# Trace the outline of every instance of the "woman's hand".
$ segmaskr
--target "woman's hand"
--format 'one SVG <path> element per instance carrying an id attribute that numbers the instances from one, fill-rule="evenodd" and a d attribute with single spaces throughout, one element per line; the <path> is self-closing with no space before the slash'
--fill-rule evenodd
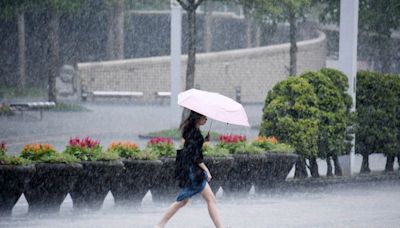
<path id="1" fill-rule="evenodd" d="M 209 131 L 205 137 L 205 141 L 208 142 L 210 141 L 210 134 Z"/>
<path id="2" fill-rule="evenodd" d="M 212 178 L 211 173 L 209 172 L 207 172 L 207 182 L 210 182 Z"/>

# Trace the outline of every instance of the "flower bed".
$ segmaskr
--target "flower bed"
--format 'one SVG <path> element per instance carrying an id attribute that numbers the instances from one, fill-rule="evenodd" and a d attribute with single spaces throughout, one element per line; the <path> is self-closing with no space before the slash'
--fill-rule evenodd
<path id="1" fill-rule="evenodd" d="M 3 141 L 0 145 L 0 216 L 7 216 L 11 215 L 14 206 L 24 191 L 25 187 L 28 182 L 32 177 L 34 175 L 35 169 L 34 165 L 30 164 L 30 162 L 15 156 L 10 157 L 6 155 L 7 149 L 6 145 Z"/>
<path id="2" fill-rule="evenodd" d="M 29 212 L 52 212 L 50 213 L 59 212 L 61 204 L 77 179 L 79 173 L 82 169 L 81 165 L 77 164 L 78 160 L 70 155 L 63 153 L 58 153 L 51 145 L 45 144 L 27 144 L 24 148 L 21 154 L 21 157 L 31 160 L 35 163 L 36 172 L 28 184 L 24 193 L 26 199 L 29 205 Z"/>
<path id="3" fill-rule="evenodd" d="M 74 156 L 82 160 L 83 169 L 80 173 L 77 181 L 70 192 L 71 197 L 73 201 L 73 207 L 76 209 L 87 208 L 96 210 L 102 208 L 103 202 L 111 187 L 112 180 L 122 172 L 123 168 L 122 162 L 118 160 L 118 154 L 111 152 L 103 152 L 100 142 L 87 137 L 82 140 L 77 137 L 70 140 L 65 152 Z"/>
<path id="4" fill-rule="evenodd" d="M 111 191 L 114 197 L 115 203 L 117 205 L 122 205 L 139 206 L 143 198 L 154 183 L 162 164 L 161 160 L 156 160 L 158 156 L 154 151 L 147 149 L 141 151 L 136 144 L 129 142 L 113 142 L 108 149 L 110 151 L 117 151 L 120 157 L 123 159 L 124 169 L 121 174 L 114 179 L 111 185 Z"/>
<path id="5" fill-rule="evenodd" d="M 151 192 L 153 201 L 157 202 L 174 199 L 176 197 L 178 189 L 176 180 L 175 179 L 175 161 L 176 151 L 173 144 L 172 140 L 169 138 L 157 137 L 149 140 L 146 146 L 145 150 L 149 150 L 159 155 L 162 164 L 158 173 L 155 178 L 154 184 L 151 187 Z"/>

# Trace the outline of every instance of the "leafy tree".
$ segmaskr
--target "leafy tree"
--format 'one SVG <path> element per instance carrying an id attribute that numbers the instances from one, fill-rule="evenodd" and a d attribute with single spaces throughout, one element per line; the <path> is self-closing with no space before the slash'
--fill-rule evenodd
<path id="1" fill-rule="evenodd" d="M 390 72 L 391 57 L 390 53 L 392 49 L 390 40 L 394 30 L 400 28 L 400 0 L 359 0 L 359 21 L 358 26 L 360 33 L 366 33 L 370 38 L 370 46 L 375 47 L 377 51 L 370 50 L 370 54 L 373 59 L 379 62 L 381 72 Z M 325 23 L 334 23 L 339 24 L 340 16 L 340 0 L 313 0 L 314 3 L 320 3 L 322 10 L 320 14 L 320 20 Z"/>
<path id="2" fill-rule="evenodd" d="M 305 79 L 298 77 L 290 77 L 289 79 L 282 81 L 275 85 L 273 89 L 269 91 L 265 101 L 261 126 L 259 135 L 264 136 L 276 136 L 280 142 L 286 143 L 294 147 L 300 158 L 296 165 L 295 177 L 307 177 L 306 166 L 306 159 L 311 159 L 317 157 L 318 148 L 317 144 L 318 132 L 319 118 L 318 99 L 314 91 L 313 86 L 308 83 Z"/>
<path id="3" fill-rule="evenodd" d="M 10 19 L 11 18 L 17 18 L 18 36 L 18 50 L 19 76 L 17 84 L 17 91 L 22 94 L 25 90 L 26 84 L 26 48 L 25 35 L 26 37 L 25 30 L 25 17 L 24 15 L 26 10 L 29 9 L 29 0 L 23 0 L 19 1 L 11 0 L 0 1 L 0 18 Z"/>
<path id="4" fill-rule="evenodd" d="M 289 74 L 293 76 L 297 75 L 297 53 L 298 51 L 296 41 L 297 43 L 297 20 L 305 15 L 306 12 L 309 8 L 311 6 L 312 0 L 233 0 L 240 4 L 244 7 L 245 11 L 254 16 L 256 20 L 263 24 L 269 23 L 276 24 L 280 22 L 288 22 L 290 27 L 289 26 L 290 49 L 290 59 Z"/>
<path id="5" fill-rule="evenodd" d="M 110 60 L 117 59 L 124 59 L 124 16 L 126 0 L 106 0 L 108 8 L 108 22 L 107 51 L 107 55 Z"/>
<path id="6" fill-rule="evenodd" d="M 60 65 L 61 67 L 59 52 L 60 54 L 59 41 L 59 20 L 60 16 L 66 13 L 74 11 L 79 9 L 85 2 L 85 0 L 39 0 L 41 1 L 35 0 L 37 1 L 29 1 L 29 9 L 35 12 L 40 13 L 45 13 L 48 17 L 47 25 L 48 29 L 49 51 L 50 55 L 49 58 L 50 66 L 48 70 L 48 100 L 56 102 L 56 94 L 55 79 L 59 73 Z"/>

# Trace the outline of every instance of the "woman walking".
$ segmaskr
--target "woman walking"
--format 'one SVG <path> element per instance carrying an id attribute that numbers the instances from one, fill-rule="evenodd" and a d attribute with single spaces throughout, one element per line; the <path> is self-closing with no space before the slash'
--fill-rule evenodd
<path id="1" fill-rule="evenodd" d="M 221 228 L 223 227 L 220 220 L 215 197 L 208 183 L 212 178 L 211 173 L 203 161 L 202 147 L 205 140 L 209 141 L 209 135 L 207 135 L 205 139 L 201 134 L 200 127 L 206 123 L 207 117 L 191 110 L 189 117 L 181 124 L 180 128 L 184 140 L 184 145 L 182 151 L 177 155 L 175 176 L 179 182 L 180 191 L 175 201 L 166 212 L 161 220 L 156 227 L 163 228 L 170 219 L 178 210 L 186 205 L 191 197 L 201 192 L 202 197 L 206 200 L 208 207 L 209 214 L 214 224 L 217 228 Z"/>

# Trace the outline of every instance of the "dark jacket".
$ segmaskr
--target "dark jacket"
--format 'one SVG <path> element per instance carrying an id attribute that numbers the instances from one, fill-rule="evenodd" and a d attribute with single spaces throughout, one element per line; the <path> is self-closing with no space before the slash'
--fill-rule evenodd
<path id="1" fill-rule="evenodd" d="M 204 180 L 205 176 L 203 170 L 197 165 L 203 162 L 203 158 L 202 147 L 204 142 L 204 138 L 198 128 L 193 128 L 188 131 L 186 135 L 183 135 L 185 142 L 182 150 L 177 150 L 176 162 L 175 177 L 179 183 L 179 187 L 190 187 L 194 184 L 198 184 Z M 194 181 L 189 178 L 189 174 L 190 166 L 194 175 Z"/>

